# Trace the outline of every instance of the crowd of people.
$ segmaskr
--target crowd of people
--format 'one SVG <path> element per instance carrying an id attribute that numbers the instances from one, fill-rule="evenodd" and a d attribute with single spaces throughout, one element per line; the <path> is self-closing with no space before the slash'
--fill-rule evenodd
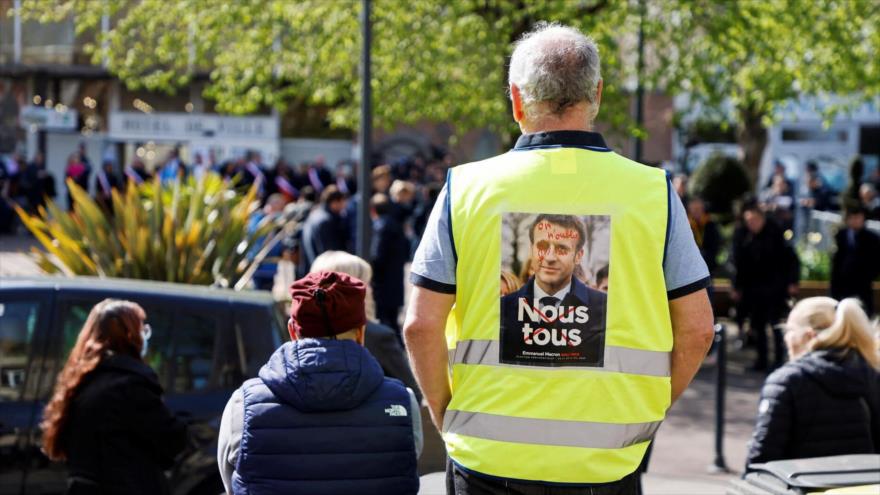
<path id="1" fill-rule="evenodd" d="M 880 274 L 880 236 L 866 228 L 866 221 L 880 219 L 876 189 L 880 172 L 865 180 L 862 161 L 857 159 L 853 161 L 850 186 L 838 195 L 827 186 L 815 163 L 809 161 L 805 167 L 804 188 L 798 196 L 782 164 L 777 161 L 771 176 L 756 197 L 746 198 L 740 202 L 726 260 L 718 260 L 726 244 L 720 227 L 707 212 L 707 200 L 688 193 L 688 177 L 680 174 L 673 178 L 673 187 L 685 204 L 694 238 L 711 273 L 715 273 L 721 262 L 726 261 L 732 287 L 731 296 L 736 308 L 737 324 L 745 330 L 743 343 L 757 347 L 757 358 L 752 367 L 755 371 L 770 371 L 781 366 L 786 359 L 782 330 L 778 324 L 788 313 L 792 300 L 799 292 L 800 262 L 791 233 L 799 216 L 807 218 L 812 210 L 843 209 L 843 223 L 834 235 L 835 245 L 831 258 L 829 295 L 837 299 L 857 297 L 869 315 L 874 314 L 874 302 L 871 284 Z M 768 325 L 773 338 L 774 357 L 770 361 L 767 333 Z"/>
<path id="2" fill-rule="evenodd" d="M 593 127 L 603 89 L 596 43 L 575 28 L 542 23 L 515 43 L 509 74 L 513 116 L 523 132 L 512 154 L 452 169 L 449 181 L 460 186 L 445 189 L 417 247 L 411 277 L 414 286 L 403 332 L 411 365 L 432 422 L 442 431 L 447 451 L 447 494 L 520 493 L 637 494 L 650 443 L 666 414 L 697 373 L 712 341 L 712 311 L 706 289 L 721 240 L 701 198 L 678 203 L 661 171 L 638 165 L 610 151 Z M 219 428 L 217 465 L 226 493 L 417 493 L 417 459 L 423 446 L 417 390 L 387 376 L 389 369 L 364 346 L 373 318 L 389 318 L 399 304 L 387 281 L 403 282 L 397 267 L 409 257 L 423 211 L 432 212 L 430 185 L 420 193 L 412 168 L 380 166 L 373 170 L 371 266 L 342 251 L 352 244 L 350 185 L 310 164 L 303 176 L 284 178 L 295 191 L 274 191 L 257 155 L 250 153 L 237 171 L 261 191 L 265 207 L 256 215 L 297 215 L 302 226 L 286 246 L 301 273 L 289 287 L 289 341 L 277 348 L 258 372 L 230 394 Z M 70 471 L 68 493 L 170 493 L 163 471 L 186 445 L 186 420 L 169 413 L 155 374 L 143 360 L 152 334 L 145 310 L 132 302 L 107 300 L 93 308 L 62 371 L 43 416 L 43 449 L 51 459 L 66 461 Z M 848 454 L 880 453 L 880 360 L 876 330 L 849 286 L 840 297 L 807 297 L 792 308 L 784 325 L 788 362 L 782 365 L 782 334 L 777 335 L 776 371 L 765 382 L 748 458 L 754 462 Z M 783 235 L 786 217 L 777 210 L 794 201 L 746 201 L 733 236 L 734 293 L 759 340 L 766 339 L 765 326 L 781 319 L 783 301 L 797 289 L 797 258 Z M 511 328 L 499 317 L 498 272 L 500 241 L 484 234 L 500 221 L 501 203 L 515 212 L 537 209 L 529 234 L 530 285 L 528 296 L 516 295 L 517 275 L 501 275 L 501 290 L 517 309 L 510 312 Z M 592 274 L 596 290 L 578 282 L 574 267 L 585 254 L 587 230 L 574 215 L 540 212 L 544 210 L 611 211 L 624 240 L 611 247 L 615 258 L 607 275 Z M 845 257 L 877 254 L 864 240 L 865 207 L 847 205 L 846 220 L 835 261 L 847 270 L 871 268 Z M 164 165 L 169 181 L 191 171 L 175 154 Z M 767 343 L 759 344 L 758 368 L 769 364 Z M 787 187 L 777 175 L 770 184 L 779 193 Z M 512 350 L 523 360 L 515 365 L 504 359 Z M 369 302 L 371 274 L 375 308 Z"/>

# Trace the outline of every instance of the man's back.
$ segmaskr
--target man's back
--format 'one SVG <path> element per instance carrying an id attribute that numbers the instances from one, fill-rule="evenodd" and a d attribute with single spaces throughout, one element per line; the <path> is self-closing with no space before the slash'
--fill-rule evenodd
<path id="1" fill-rule="evenodd" d="M 413 423 L 419 411 L 413 411 L 414 398 L 399 381 L 384 378 L 382 369 L 362 346 L 352 340 L 322 340 L 306 339 L 283 344 L 261 370 L 258 377 L 247 381 L 231 400 L 227 408 L 240 408 L 241 416 L 225 413 L 220 435 L 241 438 L 240 447 L 221 439 L 221 466 L 235 467 L 230 486 L 235 493 L 303 493 L 318 494 L 357 493 L 415 493 L 418 489 Z"/>

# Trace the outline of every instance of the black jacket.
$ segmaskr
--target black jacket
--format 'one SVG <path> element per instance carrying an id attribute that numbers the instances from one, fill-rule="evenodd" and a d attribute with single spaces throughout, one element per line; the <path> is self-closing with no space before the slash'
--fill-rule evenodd
<path id="1" fill-rule="evenodd" d="M 347 246 L 347 227 L 344 219 L 339 215 L 330 211 L 324 205 L 319 205 L 312 210 L 307 218 L 302 230 L 302 248 L 300 258 L 300 262 L 303 273 L 307 273 L 315 259 L 324 252 L 334 250 L 345 250 Z"/>
<path id="2" fill-rule="evenodd" d="M 874 369 L 855 351 L 822 350 L 812 352 L 779 368 L 768 377 L 763 388 L 756 427 L 748 447 L 747 464 L 775 460 L 866 453 L 880 453 L 880 373 Z"/>
<path id="3" fill-rule="evenodd" d="M 87 375 L 75 394 L 71 404 L 68 420 L 63 430 L 61 440 L 68 457 L 69 474 L 74 480 L 81 479 L 94 481 L 101 488 L 79 486 L 73 493 L 130 494 L 168 494 L 169 488 L 163 471 L 173 466 L 175 456 L 184 449 L 186 441 L 186 426 L 172 415 L 161 399 L 162 389 L 153 370 L 141 361 L 128 356 L 114 355 L 103 360 L 96 369 Z"/>
<path id="4" fill-rule="evenodd" d="M 850 245 L 848 229 L 843 228 L 835 236 L 837 248 L 832 261 L 831 286 L 831 293 L 833 298 L 840 299 L 857 295 L 864 302 L 869 315 L 873 309 L 873 296 L 871 288 L 872 280 L 880 274 L 880 238 L 874 233 L 864 229 L 854 233 L 854 245 Z"/>
<path id="5" fill-rule="evenodd" d="M 401 223 L 392 215 L 383 215 L 373 221 L 370 260 L 373 271 L 372 285 L 377 306 L 382 307 L 398 307 L 403 305 L 404 299 L 404 267 L 409 258 L 409 243 L 404 233 Z"/>
<path id="6" fill-rule="evenodd" d="M 765 302 L 781 303 L 786 297 L 788 285 L 798 281 L 799 262 L 793 250 L 785 241 L 782 230 L 768 218 L 763 229 L 755 235 L 742 226 L 734 232 L 732 251 L 736 271 L 733 283 L 736 290 L 743 292 L 746 298 L 754 297 Z"/>

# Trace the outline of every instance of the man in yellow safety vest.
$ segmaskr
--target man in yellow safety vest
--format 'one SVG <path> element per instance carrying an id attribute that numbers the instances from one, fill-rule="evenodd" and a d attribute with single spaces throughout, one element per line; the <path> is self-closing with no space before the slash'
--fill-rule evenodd
<path id="1" fill-rule="evenodd" d="M 523 133 L 511 151 L 492 158 L 450 169 L 445 188 L 434 207 L 411 268 L 412 294 L 403 331 L 414 370 L 449 454 L 449 491 L 455 493 L 554 493 L 635 493 L 638 489 L 637 469 L 669 407 L 691 382 L 712 340 L 712 313 L 705 288 L 710 276 L 693 238 L 684 209 L 663 171 L 635 163 L 611 151 L 593 127 L 603 89 L 596 43 L 575 29 L 555 24 L 541 24 L 517 42 L 510 62 L 509 83 L 513 114 Z"/>

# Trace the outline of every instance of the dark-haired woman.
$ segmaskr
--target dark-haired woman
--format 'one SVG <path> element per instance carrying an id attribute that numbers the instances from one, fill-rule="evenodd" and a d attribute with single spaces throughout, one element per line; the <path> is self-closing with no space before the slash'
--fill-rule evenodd
<path id="1" fill-rule="evenodd" d="M 173 416 L 162 401 L 162 389 L 154 372 L 143 360 L 151 331 L 142 308 L 133 302 L 106 299 L 92 309 L 58 378 L 53 396 L 46 408 L 42 424 L 44 452 L 53 460 L 66 461 L 69 469 L 68 494 L 90 493 L 101 494 L 166 494 L 169 489 L 163 470 L 171 467 L 177 454 L 184 449 L 186 438 L 185 425 Z"/>

